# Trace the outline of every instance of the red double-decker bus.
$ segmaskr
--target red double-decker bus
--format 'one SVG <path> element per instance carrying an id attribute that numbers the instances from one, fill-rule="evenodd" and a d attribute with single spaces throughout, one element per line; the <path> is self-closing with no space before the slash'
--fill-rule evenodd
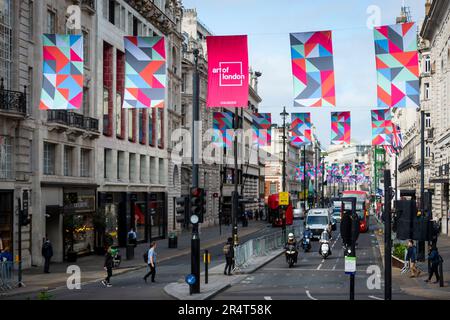
<path id="1" fill-rule="evenodd" d="M 268 196 L 268 206 L 269 222 L 271 222 L 273 227 L 279 227 L 283 226 L 282 211 L 282 210 L 279 205 L 279 195 L 277 194 L 273 194 Z M 286 225 L 292 225 L 293 223 L 293 208 L 291 200 L 290 202 L 286 209 Z"/>
<path id="2" fill-rule="evenodd" d="M 356 190 L 348 190 L 342 192 L 344 197 L 354 197 L 357 199 L 356 204 L 356 211 L 360 219 L 359 224 L 359 229 L 361 233 L 366 233 L 369 229 L 369 214 L 370 202 L 368 192 L 364 191 Z"/>

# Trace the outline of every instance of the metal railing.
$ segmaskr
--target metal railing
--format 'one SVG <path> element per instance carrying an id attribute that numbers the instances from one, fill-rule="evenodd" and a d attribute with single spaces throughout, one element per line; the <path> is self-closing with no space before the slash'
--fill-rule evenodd
<path id="1" fill-rule="evenodd" d="M 14 266 L 14 262 L 7 261 L 3 261 L 1 262 L 0 263 L 0 290 L 5 291 L 12 289 L 16 287 L 17 283 L 14 279 L 14 273 L 15 275 Z"/>
<path id="2" fill-rule="evenodd" d="M 26 98 L 24 93 L 16 91 L 6 90 L 0 88 L 0 109 L 18 113 L 25 115 L 27 111 L 26 108 Z"/>
<path id="3" fill-rule="evenodd" d="M 56 123 L 85 130 L 97 132 L 99 131 L 99 123 L 98 119 L 84 116 L 81 114 L 76 113 L 72 111 L 62 110 L 48 110 L 47 119 L 48 122 Z"/>
<path id="4" fill-rule="evenodd" d="M 282 249 L 284 247 L 287 236 L 285 236 L 282 230 L 280 230 L 271 234 L 249 240 L 235 248 L 235 270 L 243 269 L 247 267 L 253 258 L 257 257 L 266 256 L 272 253 L 276 250 Z M 290 226 L 286 228 L 286 235 L 292 232 L 298 239 L 300 236 L 300 227 Z"/>

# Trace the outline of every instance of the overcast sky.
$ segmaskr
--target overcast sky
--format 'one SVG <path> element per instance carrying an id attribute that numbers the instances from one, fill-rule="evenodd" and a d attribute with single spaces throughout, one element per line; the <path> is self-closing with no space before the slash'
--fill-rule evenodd
<path id="1" fill-rule="evenodd" d="M 260 112 L 271 112 L 273 122 L 282 123 L 279 114 L 282 110 L 282 106 L 286 106 L 288 112 L 312 112 L 312 123 L 317 127 L 319 139 L 323 145 L 328 146 L 330 138 L 330 111 L 351 111 L 352 129 L 352 140 L 370 145 L 371 137 L 370 110 L 376 108 L 376 76 L 373 37 L 373 30 L 367 27 L 367 23 L 373 20 L 373 13 L 379 8 L 381 25 L 394 24 L 403 2 L 410 7 L 412 21 L 419 22 L 424 19 L 424 0 L 280 0 L 274 1 L 252 0 L 183 0 L 184 8 L 197 8 L 198 18 L 216 35 L 248 34 L 249 44 L 249 62 L 253 69 L 262 72 L 259 84 L 259 93 L 263 100 L 260 106 Z M 293 107 L 293 81 L 291 72 L 289 33 L 314 31 L 333 30 L 333 41 L 336 94 L 336 108 L 309 108 Z"/>

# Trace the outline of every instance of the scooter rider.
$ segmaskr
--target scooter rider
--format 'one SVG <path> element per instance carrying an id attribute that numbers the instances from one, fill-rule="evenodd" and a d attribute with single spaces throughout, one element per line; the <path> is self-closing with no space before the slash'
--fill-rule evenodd
<path id="1" fill-rule="evenodd" d="M 293 246 L 295 250 L 295 254 L 294 259 L 295 263 L 297 262 L 298 252 L 298 247 L 297 242 L 293 233 L 289 233 L 288 236 L 288 240 L 285 246 L 285 249 L 287 249 L 290 247 L 288 246 Z M 288 257 L 286 253 L 286 261 Z"/>
<path id="2" fill-rule="evenodd" d="M 327 230 L 324 230 L 321 235 L 319 242 L 319 255 L 321 252 L 321 248 L 323 243 L 329 243 L 330 241 L 330 239 L 329 234 Z M 331 255 L 331 249 L 329 245 L 329 255 Z"/>
<path id="3" fill-rule="evenodd" d="M 312 238 L 313 235 L 311 229 L 310 231 L 309 226 L 306 226 L 305 230 L 303 232 L 303 238 Z"/>

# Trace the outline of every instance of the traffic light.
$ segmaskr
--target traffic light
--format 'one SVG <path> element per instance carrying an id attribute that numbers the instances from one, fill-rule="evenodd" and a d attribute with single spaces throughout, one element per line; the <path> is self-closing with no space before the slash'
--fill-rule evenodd
<path id="1" fill-rule="evenodd" d="M 179 197 L 177 198 L 176 199 L 176 222 L 179 223 L 185 224 L 186 223 L 186 219 L 188 216 L 189 208 L 189 204 L 188 197 Z"/>
<path id="2" fill-rule="evenodd" d="M 19 222 L 21 226 L 25 226 L 29 224 L 31 222 L 29 217 L 28 210 L 28 191 L 24 189 L 23 193 L 22 204 L 20 199 L 18 199 L 19 215 Z"/>
<path id="3" fill-rule="evenodd" d="M 205 213 L 205 207 L 206 203 L 205 198 L 205 193 L 204 189 L 200 188 L 191 188 L 190 197 L 190 209 L 191 223 L 202 223 L 203 221 L 203 217 Z"/>

